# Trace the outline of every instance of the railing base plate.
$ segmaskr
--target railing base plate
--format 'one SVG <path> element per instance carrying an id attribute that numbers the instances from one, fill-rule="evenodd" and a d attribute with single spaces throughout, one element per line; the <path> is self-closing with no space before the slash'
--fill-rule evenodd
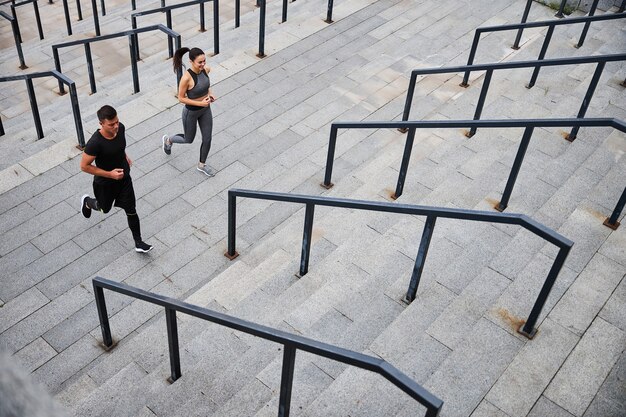
<path id="1" fill-rule="evenodd" d="M 576 136 L 572 137 L 568 134 L 566 135 L 564 135 L 564 139 L 568 141 L 569 142 L 573 142 L 576 138 Z"/>
<path id="2" fill-rule="evenodd" d="M 464 88 L 468 88 L 469 87 L 469 83 L 461 83 L 458 85 Z"/>
<path id="3" fill-rule="evenodd" d="M 98 344 L 107 352 L 111 351 L 113 349 L 117 346 L 118 342 L 114 340 L 111 346 L 107 346 L 102 342 Z"/>
<path id="4" fill-rule="evenodd" d="M 321 183 L 320 186 L 326 189 L 329 189 L 333 187 L 334 185 L 335 184 L 331 183 L 327 185 L 323 183 Z"/>
<path id="5" fill-rule="evenodd" d="M 332 21 L 334 20 L 330 19 L 332 20 L 324 19 L 324 22 L 329 24 L 334 22 Z"/>
<path id="6" fill-rule="evenodd" d="M 262 58 L 267 57 L 265 56 L 267 55 L 258 53 L 256 55 L 258 58 Z"/>
<path id="7" fill-rule="evenodd" d="M 224 253 L 224 256 L 228 258 L 230 260 L 232 260 L 239 256 L 239 254 L 236 250 L 235 253 L 232 255 L 231 255 L 227 252 Z"/>
<path id="8" fill-rule="evenodd" d="M 617 221 L 614 223 L 610 223 L 610 218 L 606 218 L 604 222 L 602 223 L 607 227 L 608 227 L 613 230 L 618 230 L 616 229 L 620 226 L 620 222 L 618 221 Z"/>
<path id="9" fill-rule="evenodd" d="M 502 212 L 507 208 L 506 206 L 502 206 L 501 203 L 499 203 L 494 206 L 494 209 L 500 212 Z"/>
<path id="10" fill-rule="evenodd" d="M 518 328 L 517 332 L 522 335 L 531 340 L 534 338 L 537 333 L 537 329 L 535 328 L 529 333 L 525 332 L 522 328 L 526 325 L 524 324 L 523 324 Z"/>
<path id="11" fill-rule="evenodd" d="M 515 47 L 517 46 L 512 46 L 511 49 L 515 50 L 519 50 L 521 48 L 519 46 Z"/>
<path id="12" fill-rule="evenodd" d="M 397 130 L 402 133 L 404 133 L 408 132 L 408 128 L 398 128 Z"/>

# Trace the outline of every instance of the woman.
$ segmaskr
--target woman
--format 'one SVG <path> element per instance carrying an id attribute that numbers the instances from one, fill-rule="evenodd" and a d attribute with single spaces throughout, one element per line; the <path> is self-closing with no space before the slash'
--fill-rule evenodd
<path id="1" fill-rule="evenodd" d="M 175 52 L 173 60 L 174 71 L 176 72 L 183 67 L 182 58 L 185 53 L 189 52 L 190 68 L 183 74 L 179 84 L 178 95 L 179 102 L 185 105 L 182 111 L 182 119 L 184 134 L 177 134 L 173 136 L 163 135 L 162 140 L 162 148 L 167 155 L 171 155 L 171 148 L 174 143 L 192 143 L 195 138 L 197 125 L 199 125 L 202 137 L 202 142 L 200 150 L 200 157 L 197 170 L 210 177 L 215 176 L 215 171 L 206 164 L 211 145 L 213 121 L 210 105 L 217 98 L 211 93 L 209 76 L 210 68 L 206 66 L 206 58 L 204 52 L 198 48 L 187 48 L 183 47 Z"/>

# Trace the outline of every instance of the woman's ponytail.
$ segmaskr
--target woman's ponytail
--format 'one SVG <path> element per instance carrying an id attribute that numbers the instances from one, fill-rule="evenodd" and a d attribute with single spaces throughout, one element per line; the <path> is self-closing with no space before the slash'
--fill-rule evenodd
<path id="1" fill-rule="evenodd" d="M 173 65 L 174 71 L 175 73 L 179 71 L 182 67 L 183 66 L 182 61 L 182 57 L 191 49 L 184 47 L 179 48 L 174 54 L 173 59 Z"/>

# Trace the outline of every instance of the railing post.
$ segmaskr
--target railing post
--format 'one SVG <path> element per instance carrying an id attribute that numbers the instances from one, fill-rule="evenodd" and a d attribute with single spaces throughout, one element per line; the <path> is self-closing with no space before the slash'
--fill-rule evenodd
<path id="1" fill-rule="evenodd" d="M 40 116 L 36 99 L 32 78 L 28 78 L 25 80 L 27 85 L 27 90 L 35 124 L 35 126 L 37 133 L 38 139 L 43 139 L 44 135 L 41 123 Z"/>
<path id="2" fill-rule="evenodd" d="M 93 281 L 93 285 L 96 305 L 98 313 L 103 341 L 104 346 L 108 348 L 112 348 L 113 344 L 107 311 L 103 288 L 97 285 L 95 281 Z"/>
<path id="3" fill-rule="evenodd" d="M 325 22 L 329 24 L 332 23 L 333 23 L 332 17 L 333 9 L 333 0 L 328 0 L 327 9 L 327 16 L 325 20 Z"/>
<path id="4" fill-rule="evenodd" d="M 213 15 L 214 37 L 214 55 L 220 54 L 219 53 L 219 0 L 213 0 Z"/>
<path id="5" fill-rule="evenodd" d="M 82 8 L 81 5 L 80 0 L 76 0 L 76 6 L 77 10 L 78 18 L 79 21 L 83 20 L 82 12 Z"/>
<path id="6" fill-rule="evenodd" d="M 501 200 L 494 208 L 501 212 L 506 209 L 519 172 L 534 129 L 534 127 L 526 127 L 522 138 L 506 185 Z"/>
<path id="7" fill-rule="evenodd" d="M 70 97 L 73 113 L 76 130 L 77 134 L 78 142 L 78 146 L 81 150 L 84 149 L 85 145 L 84 131 L 83 130 L 80 110 L 76 87 L 75 83 L 73 81 L 69 86 Z"/>
<path id="8" fill-rule="evenodd" d="M 626 9 L 626 0 L 623 0 L 617 12 L 620 13 L 624 12 Z"/>
<path id="9" fill-rule="evenodd" d="M 434 229 L 436 220 L 436 216 L 428 214 L 424 227 L 419 248 L 407 293 L 404 300 L 407 304 L 412 302 L 415 299 L 427 255 L 430 243 Z"/>
<path id="10" fill-rule="evenodd" d="M 63 2 L 64 16 L 65 16 L 67 32 L 68 36 L 72 36 L 72 31 L 70 17 L 69 11 L 68 0 L 62 0 Z"/>
<path id="11" fill-rule="evenodd" d="M 416 73 L 412 72 L 411 75 L 409 85 L 407 92 L 407 97 L 405 103 L 403 114 L 402 121 L 408 121 L 414 93 L 416 82 L 417 77 Z M 408 129 L 406 128 L 399 128 L 398 131 L 405 133 Z"/>
<path id="12" fill-rule="evenodd" d="M 40 39 L 41 40 L 45 39 L 44 38 L 40 15 L 38 5 L 38 1 L 36 0 L 32 3 L 33 5 L 37 27 Z"/>
<path id="13" fill-rule="evenodd" d="M 472 65 L 474 60 L 481 33 L 480 28 L 476 29 L 467 63 L 468 66 Z M 469 86 L 468 82 L 471 70 L 466 70 L 462 82 L 459 86 L 465 87 Z"/>
<path id="14" fill-rule="evenodd" d="M 18 41 L 21 45 L 22 42 L 21 33 L 21 31 L 19 27 L 19 23 L 17 17 L 16 10 L 15 12 L 15 7 L 12 3 L 10 6 L 10 7 L 13 19 L 14 22 L 17 29 L 17 33 Z"/>
<path id="15" fill-rule="evenodd" d="M 172 14 L 171 10 L 167 10 L 166 13 L 166 25 L 171 31 L 172 29 Z M 168 39 L 168 48 L 169 52 L 173 55 L 173 49 L 172 40 L 169 36 Z"/>
<path id="16" fill-rule="evenodd" d="M 606 62 L 598 62 L 597 66 L 595 71 L 578 113 L 577 118 L 582 119 L 585 115 L 598 83 L 604 68 Z M 575 140 L 580 127 L 578 126 L 574 126 L 569 134 L 565 139 L 571 142 Z"/>
<path id="17" fill-rule="evenodd" d="M 0 119 L 0 136 L 1 136 L 5 135 L 5 131 L 3 126 L 1 116 Z"/>
<path id="18" fill-rule="evenodd" d="M 177 35 L 175 38 L 176 51 L 182 47 L 181 36 L 182 35 Z M 178 68 L 176 71 L 177 79 L 177 90 L 182 76 L 182 68 Z M 174 55 L 170 56 L 171 57 Z"/>
<path id="19" fill-rule="evenodd" d="M 278 417 L 289 417 L 290 411 L 290 406 L 295 366 L 296 349 L 293 345 L 284 345 L 284 350 L 282 368 L 281 384 L 279 400 L 279 406 Z"/>
<path id="20" fill-rule="evenodd" d="M 139 45 L 138 39 L 138 35 L 135 31 L 132 36 L 134 37 L 134 39 L 136 51 L 135 53 L 139 60 L 140 56 Z M 131 16 L 131 26 L 133 30 L 137 29 L 137 17 L 135 16 Z M 171 47 L 170 46 L 169 50 L 170 58 L 171 56 L 172 58 L 173 54 Z"/>
<path id="21" fill-rule="evenodd" d="M 584 43 L 587 34 L 590 26 L 591 22 L 585 22 L 580 38 L 578 42 L 575 46 L 577 48 L 581 48 Z M 595 13 L 599 0 L 594 0 L 590 8 L 590 10 L 588 16 L 593 16 Z"/>
<path id="22" fill-rule="evenodd" d="M 260 58 L 266 57 L 265 56 L 264 52 L 265 30 L 266 6 L 266 0 L 260 0 L 260 12 L 259 16 L 260 20 L 259 27 L 259 51 L 256 56 Z"/>
<path id="23" fill-rule="evenodd" d="M 533 0 L 527 0 L 527 1 L 523 14 L 521 22 L 520 21 L 521 24 L 526 23 L 531 5 Z M 520 28 L 517 33 L 512 49 L 519 49 L 519 45 L 523 31 L 523 28 Z"/>
<path id="24" fill-rule="evenodd" d="M 235 250 L 236 244 L 236 195 L 230 191 L 228 193 L 228 248 L 225 256 L 231 260 L 235 259 L 240 254 Z"/>
<path id="25" fill-rule="evenodd" d="M 483 83 L 476 110 L 474 115 L 473 120 L 479 120 L 480 118 L 491 80 L 493 72 L 493 69 L 491 69 L 486 71 L 486 74 Z M 466 136 L 471 138 L 476 133 L 477 129 L 476 127 L 472 127 Z"/>
<path id="26" fill-rule="evenodd" d="M 564 247 L 561 247 L 545 281 L 528 318 L 525 324 L 518 329 L 518 333 L 523 335 L 530 339 L 534 337 L 537 331 L 535 326 L 542 309 L 549 295 L 555 281 L 568 255 L 570 249 L 569 245 Z"/>
<path id="27" fill-rule="evenodd" d="M 169 308 L 165 308 L 166 322 L 167 327 L 169 351 L 170 360 L 171 376 L 167 379 L 171 383 L 175 382 L 181 376 L 181 372 L 178 337 L 177 329 L 176 310 Z"/>
<path id="28" fill-rule="evenodd" d="M 135 39 L 132 33 L 129 37 L 129 44 L 131 64 L 132 75 L 133 79 L 134 93 L 138 93 L 140 91 L 137 62 L 136 47 Z"/>
<path id="29" fill-rule="evenodd" d="M 554 29 L 555 25 L 550 25 L 545 36 L 540 53 L 538 57 L 538 61 L 542 61 L 544 58 L 548 48 Z M 530 80 L 526 88 L 530 89 L 534 86 L 538 76 L 540 69 L 540 65 L 535 66 L 535 67 Z"/>
<path id="30" fill-rule="evenodd" d="M 235 28 L 238 28 L 240 25 L 240 0 L 235 0 Z"/>
<path id="31" fill-rule="evenodd" d="M 101 6 L 101 10 L 102 16 L 106 16 L 106 14 L 105 1 L 103 0 L 100 1 Z"/>
<path id="32" fill-rule="evenodd" d="M 87 62 L 88 73 L 91 91 L 91 95 L 92 94 L 96 93 L 96 85 L 94 72 L 91 51 L 89 42 L 84 44 L 86 58 Z"/>
<path id="33" fill-rule="evenodd" d="M 52 49 L 53 53 L 53 57 L 55 64 L 55 68 L 59 73 L 63 72 L 61 70 L 61 65 L 58 50 L 53 44 Z M 65 91 L 64 86 L 61 80 L 58 80 L 59 92 L 60 95 L 64 95 Z"/>
<path id="34" fill-rule="evenodd" d="M 314 218 L 314 213 L 315 205 L 312 203 L 307 203 L 305 210 L 305 219 L 304 223 L 302 245 L 300 267 L 298 276 L 300 277 L 304 276 L 308 272 L 308 268 L 310 255 L 310 251 L 312 236 L 312 230 Z"/>
<path id="35" fill-rule="evenodd" d="M 619 227 L 620 223 L 618 220 L 619 217 L 626 204 L 626 186 L 611 216 L 604 221 L 603 224 L 611 229 L 615 230 Z"/>
<path id="36" fill-rule="evenodd" d="M 199 5 L 200 25 L 200 32 L 204 32 L 206 31 L 205 24 L 205 4 L 202 2 L 200 2 Z"/>
<path id="37" fill-rule="evenodd" d="M 395 200 L 401 196 L 403 192 L 403 188 L 408 170 L 408 168 L 410 161 L 416 130 L 415 128 L 410 128 L 407 136 L 402 160 L 396 188 L 394 195 L 390 197 Z"/>
<path id="38" fill-rule="evenodd" d="M 331 129 L 329 142 L 325 172 L 325 176 L 324 181 L 321 186 L 327 189 L 332 188 L 334 184 L 331 181 L 334 159 L 336 145 L 337 135 L 338 130 L 336 126 L 331 125 Z"/>
<path id="39" fill-rule="evenodd" d="M 136 10 L 136 0 L 131 0 L 131 10 L 134 10 L 132 11 Z"/>
<path id="40" fill-rule="evenodd" d="M 560 18 L 564 18 L 564 10 L 566 3 L 567 0 L 562 0 L 560 5 L 559 9 L 555 15 L 555 17 Z"/>
<path id="41" fill-rule="evenodd" d="M 282 3 L 282 12 L 281 23 L 282 23 L 286 22 L 287 18 L 287 14 L 288 0 L 283 0 Z"/>
<path id="42" fill-rule="evenodd" d="M 11 25 L 14 37 L 17 52 L 20 63 L 19 69 L 26 69 L 29 67 L 25 63 L 25 61 L 19 38 L 20 38 L 19 27 L 16 19 L 14 17 L 11 21 Z"/>

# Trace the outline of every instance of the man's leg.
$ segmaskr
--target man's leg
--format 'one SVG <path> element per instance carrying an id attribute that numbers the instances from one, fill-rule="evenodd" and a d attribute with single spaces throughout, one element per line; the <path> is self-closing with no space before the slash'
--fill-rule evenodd
<path id="1" fill-rule="evenodd" d="M 135 196 L 132 181 L 129 177 L 125 182 L 120 193 L 116 199 L 115 205 L 124 209 L 127 217 L 128 224 L 132 234 L 135 244 L 135 250 L 138 252 L 145 253 L 150 251 L 153 247 L 143 241 L 141 236 L 140 221 L 136 211 L 135 202 Z"/>
<path id="2" fill-rule="evenodd" d="M 109 212 L 113 204 L 115 192 L 112 188 L 94 182 L 93 187 L 95 198 L 92 198 L 86 194 L 81 197 L 81 212 L 85 218 L 90 218 L 93 209 L 105 213 Z"/>

